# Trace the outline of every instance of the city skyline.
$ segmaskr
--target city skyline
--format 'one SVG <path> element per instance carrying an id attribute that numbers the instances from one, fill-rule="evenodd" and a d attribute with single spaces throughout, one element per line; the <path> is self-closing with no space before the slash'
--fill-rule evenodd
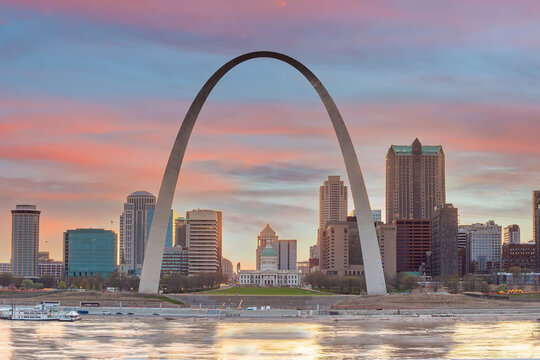
<path id="1" fill-rule="evenodd" d="M 17 204 L 34 203 L 42 212 L 40 224 L 40 249 L 50 250 L 52 258 L 61 259 L 62 234 L 66 229 L 91 227 L 118 230 L 118 216 L 127 195 L 140 189 L 156 194 L 165 162 L 183 114 L 207 74 L 238 53 L 266 47 L 288 53 L 313 68 L 335 98 L 355 143 L 373 209 L 384 209 L 384 157 L 390 144 L 409 144 L 417 137 L 426 145 L 443 145 L 446 157 L 446 199 L 460 209 L 460 224 L 484 223 L 491 219 L 501 226 L 519 224 L 522 243 L 532 239 L 531 191 L 540 189 L 539 149 L 535 137 L 540 128 L 539 89 L 530 79 L 538 78 L 536 40 L 514 36 L 515 26 L 537 29 L 538 4 L 524 2 L 522 8 L 500 3 L 497 11 L 488 5 L 424 7 L 431 15 L 420 20 L 414 16 L 417 8 L 385 3 L 366 5 L 347 4 L 347 12 L 370 15 L 363 29 L 345 11 L 322 4 L 300 14 L 302 3 L 272 2 L 248 5 L 245 10 L 258 14 L 254 20 L 243 20 L 219 34 L 199 25 L 218 25 L 219 17 L 204 18 L 204 5 L 193 4 L 185 21 L 154 22 L 153 16 L 166 13 L 179 16 L 171 2 L 161 8 L 132 7 L 129 16 L 119 16 L 114 9 L 107 13 L 93 10 L 93 4 L 6 2 L 0 5 L 0 45 L 7 50 L 0 55 L 0 143 L 0 261 L 9 262 L 11 235 L 11 211 Z M 329 174 L 347 179 L 331 128 L 316 95 L 300 77 L 282 65 L 260 60 L 237 70 L 220 84 L 195 128 L 172 208 L 180 212 L 197 208 L 217 209 L 224 212 L 223 256 L 254 268 L 255 236 L 266 223 L 298 240 L 299 261 L 307 257 L 308 247 L 316 242 L 318 217 L 318 187 Z M 330 22 L 340 41 L 312 42 L 318 33 L 315 24 Z M 494 20 L 500 25 L 496 29 L 486 30 Z M 257 35 L 257 42 L 250 42 L 250 33 Z M 397 35 L 388 39 L 385 34 L 390 30 Z M 223 13 L 232 11 L 223 3 Z"/>

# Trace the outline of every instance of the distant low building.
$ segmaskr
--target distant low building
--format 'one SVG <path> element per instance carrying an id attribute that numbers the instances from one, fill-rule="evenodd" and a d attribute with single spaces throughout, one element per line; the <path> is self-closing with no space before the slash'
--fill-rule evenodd
<path id="1" fill-rule="evenodd" d="M 40 277 L 47 275 L 52 275 L 56 279 L 62 278 L 64 271 L 64 265 L 62 261 L 56 261 L 49 257 L 49 251 L 39 252 L 38 265 L 38 272 Z"/>
<path id="2" fill-rule="evenodd" d="M 297 264 L 297 269 L 303 276 L 308 274 L 309 272 L 309 262 L 307 261 L 298 261 Z"/>
<path id="3" fill-rule="evenodd" d="M 233 265 L 231 261 L 229 259 L 222 257 L 221 263 L 221 267 L 223 275 L 227 278 L 227 281 L 231 281 L 234 277 Z"/>
<path id="4" fill-rule="evenodd" d="M 0 263 L 0 273 L 11 273 L 11 263 Z"/>

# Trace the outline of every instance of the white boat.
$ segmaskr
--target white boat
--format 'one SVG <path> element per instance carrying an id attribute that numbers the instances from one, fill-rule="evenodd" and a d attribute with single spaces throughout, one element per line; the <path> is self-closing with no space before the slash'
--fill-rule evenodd
<path id="1" fill-rule="evenodd" d="M 14 308 L 12 313 L 11 320 L 20 320 L 41 321 L 45 321 L 58 320 L 58 315 L 53 313 L 48 309 L 41 305 L 37 305 L 37 306 L 29 308 L 30 307 L 22 307 L 24 308 L 18 307 Z"/>
<path id="2" fill-rule="evenodd" d="M 62 313 L 58 319 L 60 321 L 71 322 L 81 320 L 82 317 L 81 316 L 78 312 L 74 311 L 70 311 L 70 312 L 63 314 Z"/>

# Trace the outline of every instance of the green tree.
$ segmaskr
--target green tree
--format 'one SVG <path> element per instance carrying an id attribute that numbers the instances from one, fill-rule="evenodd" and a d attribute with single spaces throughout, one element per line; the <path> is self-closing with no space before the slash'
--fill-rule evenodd
<path id="1" fill-rule="evenodd" d="M 62 280 L 58 283 L 58 289 L 66 289 L 67 287 L 66 283 Z"/>
<path id="2" fill-rule="evenodd" d="M 418 277 L 411 274 L 406 274 L 400 278 L 400 287 L 406 290 L 410 291 L 417 287 Z"/>
<path id="3" fill-rule="evenodd" d="M 444 285 L 448 288 L 449 292 L 455 294 L 459 292 L 460 282 L 459 277 L 455 275 L 451 275 L 453 276 L 447 276 L 443 277 L 443 281 Z"/>
<path id="4" fill-rule="evenodd" d="M 32 287 L 34 288 L 32 289 L 36 289 L 39 290 L 44 288 L 44 287 L 43 283 L 37 282 L 35 282 Z"/>
<path id="5" fill-rule="evenodd" d="M 54 276 L 50 274 L 44 274 L 39 280 L 38 278 L 38 282 L 42 283 L 44 287 L 48 288 L 52 288 L 56 286 L 56 280 Z"/>
<path id="6" fill-rule="evenodd" d="M 0 273 L 0 286 L 8 286 L 12 283 L 13 277 L 11 273 L 7 272 L 2 272 L 4 273 Z"/>
<path id="7" fill-rule="evenodd" d="M 30 279 L 24 279 L 21 283 L 21 287 L 24 289 L 29 289 L 33 288 L 33 284 L 34 284 L 32 280 Z"/>

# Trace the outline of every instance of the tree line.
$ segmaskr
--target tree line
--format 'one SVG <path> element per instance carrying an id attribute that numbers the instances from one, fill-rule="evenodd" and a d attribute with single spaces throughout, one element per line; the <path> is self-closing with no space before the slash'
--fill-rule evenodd
<path id="1" fill-rule="evenodd" d="M 35 280 L 14 276 L 10 273 L 0 273 L 0 286 L 7 287 L 14 289 L 33 289 L 40 290 L 44 288 L 97 290 L 101 291 L 109 287 L 117 288 L 123 291 L 138 291 L 140 278 L 135 275 L 127 275 L 116 271 L 109 274 L 107 278 L 100 275 L 94 276 L 72 277 L 64 277 L 60 279 L 56 279 L 53 275 L 47 274 Z M 225 276 L 218 272 L 205 272 L 189 277 L 176 273 L 169 274 L 161 276 L 160 287 L 164 292 L 190 292 L 216 288 L 221 283 L 226 281 Z"/>
<path id="2" fill-rule="evenodd" d="M 321 271 L 313 272 L 305 276 L 303 280 L 305 283 L 312 286 L 312 288 L 324 291 L 345 294 L 361 294 L 366 293 L 366 284 L 364 276 L 329 276 Z M 387 288 L 390 292 L 395 291 L 409 291 L 417 287 L 418 277 L 407 273 L 398 273 L 391 277 L 386 277 L 386 282 Z"/>

